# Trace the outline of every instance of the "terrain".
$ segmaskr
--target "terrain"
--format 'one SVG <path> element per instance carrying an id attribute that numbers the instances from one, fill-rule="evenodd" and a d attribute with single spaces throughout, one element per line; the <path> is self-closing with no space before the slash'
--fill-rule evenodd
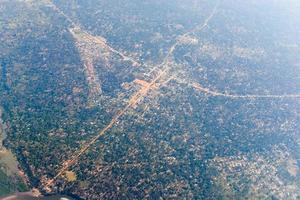
<path id="1" fill-rule="evenodd" d="M 4 147 L 10 149 L 17 159 L 19 170 L 24 171 L 28 187 L 35 188 L 45 195 L 56 194 L 66 194 L 82 199 L 300 199 L 300 56 L 299 2 L 292 0 L 267 0 L 262 2 L 257 0 L 196 0 L 176 1 L 148 0 L 143 1 L 131 0 L 88 0 L 84 1 L 74 0 L 67 1 L 57 0 L 0 0 L 0 103 L 6 136 Z"/>
<path id="2" fill-rule="evenodd" d="M 27 190 L 26 183 L 26 181 L 23 175 L 25 173 L 18 168 L 18 164 L 16 158 L 11 151 L 5 148 L 2 143 L 6 136 L 5 129 L 6 129 L 6 125 L 3 121 L 1 117 L 2 117 L 2 111 L 0 108 L 0 196 L 1 196 L 18 191 L 22 192 Z"/>

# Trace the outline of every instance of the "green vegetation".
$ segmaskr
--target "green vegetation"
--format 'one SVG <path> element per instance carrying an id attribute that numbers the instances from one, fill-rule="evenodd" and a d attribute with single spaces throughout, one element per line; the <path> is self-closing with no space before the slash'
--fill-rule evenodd
<path id="1" fill-rule="evenodd" d="M 24 192 L 28 190 L 27 186 L 26 186 L 20 178 L 16 177 L 7 176 L 5 172 L 1 169 L 0 170 L 0 196 L 9 195 L 7 194 L 15 193 L 16 191 L 20 192 Z"/>
<path id="2" fill-rule="evenodd" d="M 121 110 L 128 108 L 99 139 L 92 142 L 84 153 L 63 173 L 51 185 L 52 192 L 72 194 L 87 199 L 238 199 L 262 195 L 266 200 L 270 196 L 282 199 L 296 199 L 300 194 L 299 156 L 300 126 L 300 102 L 292 98 L 256 98 L 249 95 L 284 94 L 300 94 L 299 76 L 300 32 L 297 20 L 286 22 L 285 13 L 271 0 L 267 0 L 272 6 L 260 1 L 225 0 L 219 5 L 217 0 L 176 0 L 172 1 L 152 0 L 116 0 L 106 1 L 86 0 L 20 1 L 0 1 L 0 105 L 3 109 L 3 119 L 7 125 L 7 138 L 4 143 L 16 156 L 21 167 L 26 173 L 32 186 L 48 194 L 46 182 L 56 176 L 59 170 L 108 125 Z M 0 172 L 1 193 L 26 190 L 19 181 Z M 70 30 L 83 31 L 76 39 Z M 137 91 L 145 92 L 135 104 Z M 234 98 L 226 93 L 249 97 L 247 98 Z M 96 80 L 97 92 L 92 88 Z M 134 65 L 132 60 L 136 60 L 141 65 Z M 146 85 L 154 80 L 150 88 Z"/>

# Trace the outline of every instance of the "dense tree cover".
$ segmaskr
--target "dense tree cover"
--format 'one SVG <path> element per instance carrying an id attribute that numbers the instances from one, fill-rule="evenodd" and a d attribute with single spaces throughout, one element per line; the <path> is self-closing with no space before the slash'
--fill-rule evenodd
<path id="1" fill-rule="evenodd" d="M 206 199 L 254 197 L 290 198 L 299 197 L 299 132 L 300 128 L 299 99 L 291 98 L 231 98 L 230 95 L 276 95 L 300 93 L 299 38 L 295 37 L 299 30 L 294 19 L 290 21 L 290 25 L 286 26 L 286 14 L 271 0 L 267 4 L 252 0 L 239 7 L 234 1 L 226 0 L 216 7 L 217 1 L 122 1 L 117 0 L 111 1 L 67 1 L 54 0 L 52 5 L 45 1 L 17 3 L 13 1 L 0 3 L 0 9 L 10 9 L 10 12 L 1 12 L 0 34 L 3 42 L 0 46 L 0 93 L 0 102 L 5 111 L 3 118 L 9 125 L 8 138 L 4 144 L 13 150 L 32 185 L 44 191 L 44 181 L 54 177 L 62 166 L 68 160 L 104 128 L 118 112 L 126 106 L 135 92 L 144 86 L 137 84 L 136 79 L 151 82 L 160 71 L 168 67 L 167 73 L 159 80 L 138 104 L 128 109 L 109 130 L 86 151 L 68 170 L 76 175 L 76 180 L 70 181 L 63 174 L 54 183 L 53 192 L 69 193 L 85 199 L 159 199 Z M 70 30 L 75 24 L 91 38 L 102 35 L 108 44 L 79 43 Z M 91 99 L 89 80 L 91 71 L 99 80 L 102 92 Z M 117 54 L 118 50 L 140 62 L 139 67 Z M 208 24 L 200 28 L 215 7 L 217 9 Z M 84 51 L 95 53 L 97 59 L 83 56 Z M 170 51 L 167 64 L 157 66 Z M 209 93 L 194 87 L 195 83 L 213 92 Z M 199 26 L 191 34 L 177 37 Z M 86 67 L 85 59 L 91 62 L 90 68 Z M 177 41 L 174 51 L 169 49 Z M 214 91 L 225 95 L 212 95 Z M 265 11 L 270 4 L 272 9 Z M 113 50 L 104 45 L 110 45 Z"/>

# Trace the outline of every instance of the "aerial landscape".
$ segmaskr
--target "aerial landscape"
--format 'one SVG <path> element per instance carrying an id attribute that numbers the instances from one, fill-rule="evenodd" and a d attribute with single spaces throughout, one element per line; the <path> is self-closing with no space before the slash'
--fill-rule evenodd
<path id="1" fill-rule="evenodd" d="M 0 199 L 6 200 L 23 199 L 90 199 L 245 199 L 300 200 L 300 2 L 296 0 L 78 0 L 0 0 Z"/>

